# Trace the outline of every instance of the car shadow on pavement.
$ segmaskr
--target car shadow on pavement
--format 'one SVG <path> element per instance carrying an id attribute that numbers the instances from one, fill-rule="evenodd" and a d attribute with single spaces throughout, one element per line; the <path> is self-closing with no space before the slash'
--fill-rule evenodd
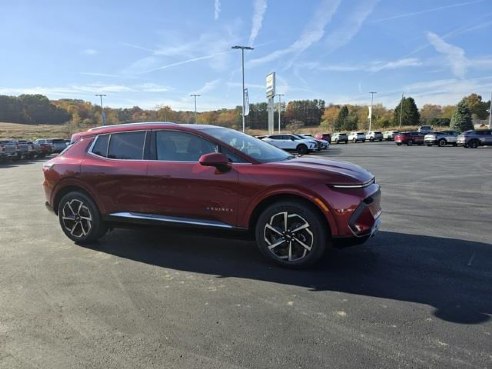
<path id="1" fill-rule="evenodd" d="M 217 233 L 147 228 L 143 230 L 118 229 L 110 233 L 99 242 L 88 247 L 99 251 L 140 262 L 171 269 L 215 275 L 219 278 L 244 278 L 304 287 L 312 291 L 332 291 L 419 303 L 433 306 L 435 317 L 452 322 L 464 324 L 478 324 L 489 320 L 492 313 L 492 245 L 490 244 L 443 238 L 388 232 L 382 232 L 362 246 L 330 250 L 318 265 L 308 270 L 291 270 L 278 267 L 263 259 L 257 250 L 254 242 L 245 238 Z"/>

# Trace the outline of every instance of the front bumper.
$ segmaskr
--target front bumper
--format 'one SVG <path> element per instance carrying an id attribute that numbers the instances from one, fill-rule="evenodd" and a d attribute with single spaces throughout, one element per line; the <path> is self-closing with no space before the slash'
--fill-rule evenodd
<path id="1" fill-rule="evenodd" d="M 381 193 L 379 189 L 377 192 L 363 200 L 350 218 L 349 223 L 349 227 L 354 236 L 359 238 L 362 237 L 371 237 L 378 231 L 381 221 L 380 217 L 382 212 L 380 203 L 381 197 Z"/>

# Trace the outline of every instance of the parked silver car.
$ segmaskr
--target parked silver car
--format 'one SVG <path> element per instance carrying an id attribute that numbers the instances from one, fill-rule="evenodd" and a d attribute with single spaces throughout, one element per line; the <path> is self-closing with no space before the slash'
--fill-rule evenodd
<path id="1" fill-rule="evenodd" d="M 466 148 L 476 148 L 480 146 L 487 145 L 492 145 L 492 129 L 484 129 L 482 130 L 472 130 L 466 131 L 460 134 L 457 139 L 457 146 L 463 146 Z"/>
<path id="2" fill-rule="evenodd" d="M 17 157 L 17 147 L 16 143 L 12 140 L 0 140 L 0 159 L 12 159 Z"/>
<path id="3" fill-rule="evenodd" d="M 424 139 L 424 143 L 428 146 L 437 145 L 441 147 L 448 145 L 456 146 L 457 142 L 458 132 L 453 130 L 448 130 L 446 131 L 433 132 L 425 135 Z"/>

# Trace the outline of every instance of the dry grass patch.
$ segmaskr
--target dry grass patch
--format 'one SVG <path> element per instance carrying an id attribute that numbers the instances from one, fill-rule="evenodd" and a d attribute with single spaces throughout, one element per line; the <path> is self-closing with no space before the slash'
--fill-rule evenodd
<path id="1" fill-rule="evenodd" d="M 8 123 L 0 122 L 0 138 L 5 138 L 26 139 L 33 140 L 39 138 L 70 138 L 71 134 L 69 124 L 59 125 L 33 125 L 13 123 Z"/>

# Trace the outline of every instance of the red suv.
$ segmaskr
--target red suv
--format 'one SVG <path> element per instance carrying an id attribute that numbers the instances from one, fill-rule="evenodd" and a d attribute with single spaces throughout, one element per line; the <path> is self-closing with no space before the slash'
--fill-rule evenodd
<path id="1" fill-rule="evenodd" d="M 423 145 L 424 143 L 424 139 L 425 135 L 419 132 L 399 132 L 394 135 L 394 139 L 395 143 L 399 146 L 403 144 L 410 146 L 414 144 Z"/>
<path id="2" fill-rule="evenodd" d="M 345 162 L 293 156 L 261 140 L 230 129 L 208 125 L 181 125 L 170 123 L 133 123 L 95 128 L 72 136 L 72 145 L 61 154 L 43 164 L 46 205 L 58 215 L 62 231 L 76 243 L 90 243 L 102 237 L 110 226 L 120 225 L 124 222 L 201 227 L 253 231 L 260 251 L 276 263 L 290 267 L 304 267 L 319 260 L 326 248 L 334 244 L 336 240 L 356 241 L 351 243 L 362 243 L 376 232 L 380 217 L 380 189 L 372 174 L 358 166 Z"/>

